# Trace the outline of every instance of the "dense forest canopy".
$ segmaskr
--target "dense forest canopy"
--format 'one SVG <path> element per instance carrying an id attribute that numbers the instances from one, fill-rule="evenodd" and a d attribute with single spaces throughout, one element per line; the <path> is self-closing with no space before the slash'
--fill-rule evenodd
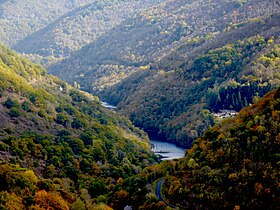
<path id="1" fill-rule="evenodd" d="M 193 140 L 204 133 L 206 128 L 214 124 L 215 120 L 213 113 L 218 113 L 222 110 L 233 110 L 238 111 L 242 108 L 256 101 L 270 90 L 279 85 L 279 37 L 280 33 L 279 22 L 279 15 L 274 15 L 268 18 L 252 21 L 209 40 L 203 41 L 198 46 L 188 43 L 160 61 L 152 68 L 148 70 L 142 70 L 116 85 L 106 90 L 103 96 L 112 103 L 117 104 L 121 113 L 127 116 L 138 126 L 151 133 L 158 135 L 185 146 L 190 146 Z M 154 68 L 163 69 L 158 72 Z"/>
<path id="2" fill-rule="evenodd" d="M 90 44 L 78 51 L 68 58 L 50 67 L 49 71 L 71 83 L 75 81 L 80 84 L 83 90 L 96 93 L 102 98 L 118 106 L 120 113 L 130 118 L 134 124 L 155 135 L 188 147 L 194 139 L 203 134 L 204 130 L 215 123 L 212 113 L 227 109 L 238 111 L 266 93 L 279 83 L 277 74 L 278 62 L 275 58 L 270 65 L 264 65 L 261 56 L 266 54 L 275 43 L 276 50 L 279 42 L 279 5 L 277 1 L 214 1 L 167 1 L 139 13 L 134 17 L 127 20 Z M 254 80 L 258 76 L 260 80 Z M 250 74 L 254 75 L 250 79 Z"/>
<path id="3" fill-rule="evenodd" d="M 21 53 L 21 56 L 6 47 L 0 45 L 0 209 L 20 209 L 41 210 L 45 209 L 80 210 L 143 209 L 147 210 L 192 209 L 280 209 L 279 139 L 280 87 L 280 4 L 278 0 L 102 0 L 44 0 L 24 1 L 20 0 L 6 1 L 0 0 L 0 42 Z M 185 157 L 177 160 L 162 161 L 151 150 L 148 135 L 186 147 Z M 99 98 L 117 106 L 115 113 L 103 107 Z"/>
<path id="4" fill-rule="evenodd" d="M 225 1 L 215 0 L 208 1 L 168 0 L 140 1 L 136 0 L 120 1 L 102 0 L 104 1 L 86 1 L 60 2 L 60 13 L 53 12 L 55 3 L 50 2 L 46 5 L 49 9 L 44 8 L 42 2 L 33 2 L 33 12 L 40 12 L 45 9 L 35 22 L 32 29 L 25 32 L 22 27 L 15 31 L 7 31 L 18 27 L 9 25 L 1 27 L 13 41 L 13 47 L 28 57 L 49 67 L 48 71 L 86 91 L 94 93 L 103 99 L 117 105 L 120 113 L 130 118 L 133 123 L 149 132 L 188 147 L 194 139 L 203 134 L 204 130 L 216 122 L 212 113 L 227 109 L 237 111 L 253 102 L 279 84 L 279 79 L 277 71 L 279 67 L 278 53 L 279 43 L 279 2 L 275 0 L 271 1 L 251 0 L 245 1 L 229 0 Z M 9 11 L 9 7 L 18 8 L 21 2 L 16 1 L 12 3 L 5 2 L 1 3 L 3 12 L 8 15 L 2 15 L 2 20 L 19 24 L 14 12 Z M 26 36 L 19 39 L 13 39 L 13 34 Z M 27 11 L 30 7 L 22 7 L 19 11 Z M 26 23 L 31 24 L 29 15 Z M 57 14 L 51 18 L 48 13 Z M 49 17 L 47 22 L 42 17 Z M 24 12 L 18 12 L 20 17 Z"/>
<path id="5" fill-rule="evenodd" d="M 57 20 L 38 31 L 26 37 L 14 45 L 14 49 L 25 54 L 33 54 L 36 58 L 36 56 L 53 59 L 56 58 L 64 58 L 69 56 L 71 52 L 79 50 L 80 48 L 93 42 L 101 36 L 111 31 L 112 29 L 131 17 L 136 13 L 162 1 L 159 0 L 140 0 L 117 0 L 119 1 L 111 0 L 99 0 L 79 7 L 58 18 Z"/>
<path id="6" fill-rule="evenodd" d="M 280 196 L 279 185 L 279 164 L 280 158 L 279 153 L 280 149 L 279 134 L 279 109 L 280 89 L 271 92 L 256 103 L 240 111 L 238 116 L 224 121 L 207 130 L 203 136 L 197 139 L 187 153 L 185 157 L 179 160 L 164 162 L 158 165 L 154 165 L 145 169 L 142 175 L 147 176 L 151 181 L 164 176 L 164 182 L 162 190 L 166 203 L 181 209 L 279 209 L 280 205 L 279 194 Z M 155 209 L 158 203 L 151 199 L 146 201 L 145 205 L 145 209 Z"/>
<path id="7" fill-rule="evenodd" d="M 0 1 L 0 39 L 1 43 L 12 46 L 27 36 L 36 31 L 50 24 L 58 18 L 63 15 L 81 5 L 86 4 L 93 0 L 58 0 L 15 0 L 13 1 Z"/>
<path id="8" fill-rule="evenodd" d="M 98 98 L 80 91 L 55 77 L 48 75 L 45 69 L 20 57 L 6 47 L 0 47 L 0 72 L 2 80 L 0 86 L 0 115 L 1 119 L 0 142 L 0 206 L 4 209 L 108 209 L 122 209 L 127 205 L 137 209 L 168 209 L 168 205 L 186 208 L 231 209 L 235 208 L 258 209 L 279 209 L 279 133 L 278 129 L 280 89 L 272 91 L 256 103 L 240 111 L 238 116 L 226 120 L 207 130 L 203 136 L 195 141 L 183 159 L 171 161 L 165 161 L 160 164 L 150 165 L 157 160 L 148 149 L 146 134 L 131 125 L 128 121 L 101 107 Z M 159 201 L 154 194 L 152 184 L 164 176 L 162 191 L 166 203 Z M 273 48 L 269 55 L 277 54 L 277 49 Z M 261 40 L 259 36 L 254 41 Z"/>
<path id="9" fill-rule="evenodd" d="M 134 127 L 130 122 L 103 108 L 97 97 L 78 90 L 57 78 L 47 74 L 45 69 L 17 55 L 6 47 L 0 46 L 0 73 L 1 77 L 0 88 L 0 178 L 1 182 L 0 191 L 0 208 L 5 209 L 49 209 L 79 209 L 83 206 L 93 210 L 96 205 L 106 204 L 115 205 L 122 205 L 112 198 L 122 190 L 122 181 L 128 182 L 125 187 L 129 188 L 134 181 L 132 177 L 140 172 L 142 168 L 156 162 L 157 158 L 150 150 L 148 139 L 145 133 Z M 141 197 L 140 193 L 132 195 Z M 126 192 L 127 198 L 130 193 Z"/>
<path id="10" fill-rule="evenodd" d="M 81 84 L 84 90 L 97 92 L 113 84 L 121 81 L 136 71 L 147 68 L 156 61 L 160 60 L 171 52 L 176 50 L 181 46 L 189 42 L 197 42 L 199 46 L 199 40 L 208 40 L 226 31 L 239 26 L 255 18 L 263 18 L 279 11 L 280 6 L 274 1 L 268 1 L 254 0 L 243 2 L 232 0 L 225 1 L 217 0 L 206 1 L 202 0 L 195 1 L 187 0 L 169 0 L 136 14 L 133 18 L 128 19 L 122 23 L 80 50 L 74 53 L 69 58 L 55 64 L 48 68 L 51 73 L 56 75 L 71 83 L 75 81 Z M 63 74 L 66 70 L 69 74 Z"/>

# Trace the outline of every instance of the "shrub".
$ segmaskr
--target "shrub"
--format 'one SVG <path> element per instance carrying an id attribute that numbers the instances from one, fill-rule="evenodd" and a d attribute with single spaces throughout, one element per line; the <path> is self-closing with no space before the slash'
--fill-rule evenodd
<path id="1" fill-rule="evenodd" d="M 83 120 L 79 118 L 74 118 L 73 122 L 71 124 L 72 127 L 78 129 L 86 126 L 86 122 Z"/>
<path id="2" fill-rule="evenodd" d="M 4 106 L 5 106 L 9 109 L 14 108 L 12 107 L 19 108 L 20 107 L 20 103 L 15 99 L 16 100 L 12 100 L 9 96 L 5 102 L 4 101 Z"/>
<path id="3" fill-rule="evenodd" d="M 60 114 L 57 114 L 56 122 L 59 124 L 61 124 L 65 126 L 66 126 L 69 121 L 69 117 L 66 115 L 62 113 L 58 113 Z"/>
<path id="4" fill-rule="evenodd" d="M 9 113 L 10 117 L 17 117 L 21 116 L 21 110 L 18 108 L 15 107 L 11 108 Z"/>
<path id="5" fill-rule="evenodd" d="M 31 110 L 31 103 L 28 101 L 24 101 L 22 104 L 22 109 L 25 111 L 30 112 Z"/>

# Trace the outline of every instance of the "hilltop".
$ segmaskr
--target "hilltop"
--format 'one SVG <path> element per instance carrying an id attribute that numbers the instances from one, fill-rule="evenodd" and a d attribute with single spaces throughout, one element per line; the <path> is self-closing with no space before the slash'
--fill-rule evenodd
<path id="1" fill-rule="evenodd" d="M 16 51 L 26 54 L 31 54 L 30 57 L 36 60 L 41 59 L 44 61 L 49 60 L 50 62 L 63 59 L 70 56 L 72 52 L 76 51 L 93 42 L 103 35 L 110 34 L 111 30 L 121 24 L 126 20 L 132 17 L 139 12 L 162 1 L 159 0 L 146 1 L 134 0 L 118 1 L 112 0 L 97 1 L 91 1 L 90 3 L 74 8 L 67 13 L 61 16 L 49 24 L 47 26 L 17 42 L 13 47 Z M 49 64 L 45 62 L 42 62 L 47 65 Z"/>
<path id="2" fill-rule="evenodd" d="M 61 16 L 74 9 L 84 4 L 91 2 L 93 0 L 62 0 L 58 1 L 54 0 L 21 0 L 7 1 L 3 0 L 5 1 L 0 1 L 0 42 L 7 45 L 11 47 L 19 41 L 23 39 L 27 36 L 46 26 L 54 21 Z"/>

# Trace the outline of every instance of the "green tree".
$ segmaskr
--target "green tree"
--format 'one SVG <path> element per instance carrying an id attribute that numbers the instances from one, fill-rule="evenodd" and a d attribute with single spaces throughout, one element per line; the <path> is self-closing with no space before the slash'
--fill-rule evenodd
<path id="1" fill-rule="evenodd" d="M 9 109 L 14 108 L 12 107 L 16 108 L 19 108 L 20 106 L 20 104 L 16 99 L 12 100 L 9 96 L 5 102 L 4 101 L 4 106 L 5 106 Z"/>
<path id="2" fill-rule="evenodd" d="M 67 125 L 70 120 L 70 118 L 64 113 L 58 113 L 56 118 L 56 122 L 59 124 L 61 124 L 65 126 Z"/>
<path id="3" fill-rule="evenodd" d="M 22 113 L 20 109 L 15 107 L 12 107 L 10 110 L 9 115 L 12 117 L 17 117 L 21 116 Z"/>

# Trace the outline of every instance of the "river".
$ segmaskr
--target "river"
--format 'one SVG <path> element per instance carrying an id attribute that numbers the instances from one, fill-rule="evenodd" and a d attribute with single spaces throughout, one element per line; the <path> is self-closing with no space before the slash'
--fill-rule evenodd
<path id="1" fill-rule="evenodd" d="M 161 160 L 170 160 L 184 157 L 185 153 L 185 149 L 180 147 L 178 147 L 174 144 L 160 141 L 156 140 L 151 140 L 152 147 L 152 151 L 156 154 L 162 156 Z"/>
<path id="2" fill-rule="evenodd" d="M 160 155 L 162 160 L 170 160 L 184 157 L 185 153 L 185 149 L 180 147 L 177 147 L 175 144 L 164 142 L 157 140 L 151 140 L 152 148 L 152 150 L 155 154 Z M 101 101 L 102 106 L 115 112 L 116 106 L 111 105 L 106 102 Z"/>
<path id="3" fill-rule="evenodd" d="M 111 110 L 115 110 L 117 107 L 110 104 L 106 102 L 101 101 L 101 105 L 106 108 Z"/>

